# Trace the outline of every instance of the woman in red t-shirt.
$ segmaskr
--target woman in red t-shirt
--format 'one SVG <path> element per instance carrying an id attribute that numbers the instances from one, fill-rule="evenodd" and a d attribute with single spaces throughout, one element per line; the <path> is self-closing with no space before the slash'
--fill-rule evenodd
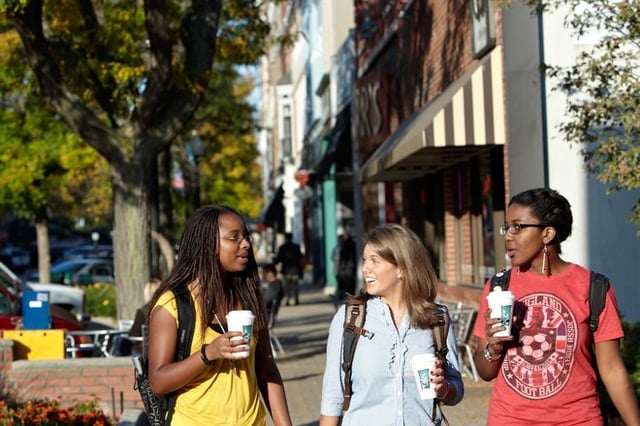
<path id="1" fill-rule="evenodd" d="M 509 289 L 514 295 L 512 334 L 507 337 L 495 337 L 496 333 L 506 328 L 497 325 L 501 319 L 490 319 L 486 297 L 490 289 L 486 285 L 480 304 L 479 315 L 473 330 L 478 342 L 475 360 L 479 375 L 486 381 L 495 379 L 487 421 L 487 425 L 527 425 L 536 424 L 601 426 L 603 422 L 597 389 L 597 377 L 593 366 L 594 356 L 602 381 L 626 425 L 640 425 L 638 402 L 620 353 L 619 341 L 624 335 L 613 290 L 609 287 L 597 331 L 591 333 L 589 326 L 589 294 L 590 270 L 562 259 L 560 245 L 571 233 L 573 219 L 568 201 L 556 191 L 540 187 L 517 194 L 510 200 L 505 224 L 501 228 L 511 266 Z"/>

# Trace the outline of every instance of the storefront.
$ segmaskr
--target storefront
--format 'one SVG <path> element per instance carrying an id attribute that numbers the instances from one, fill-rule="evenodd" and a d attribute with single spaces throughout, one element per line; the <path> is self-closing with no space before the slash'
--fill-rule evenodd
<path id="1" fill-rule="evenodd" d="M 501 237 L 494 232 L 504 220 L 505 178 L 504 164 L 505 124 L 502 53 L 501 47 L 491 45 L 482 49 L 473 49 L 468 10 L 428 9 L 425 2 L 416 1 L 395 14 L 379 15 L 382 25 L 376 36 L 357 30 L 360 40 L 355 100 L 355 134 L 361 161 L 358 175 L 362 190 L 362 218 L 364 229 L 386 222 L 398 222 L 409 226 L 423 238 L 431 254 L 442 285 L 441 296 L 477 305 L 477 292 L 497 269 L 504 267 L 504 248 Z M 438 33 L 447 27 L 437 20 L 440 14 L 453 22 L 468 22 L 452 34 Z M 444 39 L 439 52 L 429 52 L 429 40 Z M 443 62 L 444 54 L 452 54 L 450 62 Z M 368 22 L 360 15 L 359 26 Z M 424 34 L 414 28 L 424 28 Z M 453 48 L 458 49 L 455 59 Z M 402 20 L 394 19 L 401 14 Z"/>

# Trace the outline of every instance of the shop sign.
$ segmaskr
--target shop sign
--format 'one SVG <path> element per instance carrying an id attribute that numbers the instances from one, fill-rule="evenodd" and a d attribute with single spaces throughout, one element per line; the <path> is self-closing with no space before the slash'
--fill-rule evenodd
<path id="1" fill-rule="evenodd" d="M 389 132 L 388 96 L 390 80 L 390 73 L 375 73 L 365 76 L 357 81 L 354 93 L 353 111 L 355 116 L 355 133 L 356 139 L 359 143 L 365 141 L 369 144 L 374 144 L 381 143 L 387 136 Z"/>
<path id="2" fill-rule="evenodd" d="M 472 45 L 474 57 L 478 58 L 482 56 L 495 46 L 496 38 L 496 32 L 492 7 L 490 0 L 470 0 L 471 18 L 472 24 L 471 28 L 472 34 Z"/>

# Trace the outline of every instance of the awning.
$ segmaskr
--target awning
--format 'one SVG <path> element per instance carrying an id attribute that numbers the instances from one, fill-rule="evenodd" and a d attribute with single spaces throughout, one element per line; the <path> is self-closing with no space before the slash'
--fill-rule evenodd
<path id="1" fill-rule="evenodd" d="M 447 88 L 439 97 L 404 121 L 399 127 L 371 156 L 359 170 L 359 181 L 400 181 L 412 179 L 465 160 L 481 150 L 504 144 L 506 139 L 503 82 L 502 49 L 499 45 L 471 70 Z"/>
<path id="2" fill-rule="evenodd" d="M 284 195 L 284 190 L 281 184 L 275 192 L 268 204 L 264 207 L 259 216 L 259 225 L 265 225 L 263 226 L 273 227 L 277 223 L 280 227 L 284 226 L 285 216 L 284 207 L 282 203 Z"/>
<path id="3" fill-rule="evenodd" d="M 340 153 L 346 154 L 346 150 L 341 146 L 350 141 L 351 123 L 350 114 L 351 116 L 350 107 L 347 106 L 339 113 L 329 139 L 327 147 L 323 156 L 316 166 L 314 167 L 317 181 L 322 181 L 329 172 L 333 164 L 341 159 Z M 343 158 L 350 163 L 351 155 L 348 155 L 348 158 Z M 348 152 L 350 152 L 350 145 L 348 148 Z"/>

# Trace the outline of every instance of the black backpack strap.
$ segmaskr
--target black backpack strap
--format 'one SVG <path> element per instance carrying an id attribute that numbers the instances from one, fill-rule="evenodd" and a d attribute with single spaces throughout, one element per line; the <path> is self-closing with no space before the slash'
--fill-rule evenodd
<path id="1" fill-rule="evenodd" d="M 193 337 L 195 325 L 195 308 L 188 288 L 173 291 L 176 299 L 178 322 L 178 337 L 176 341 L 176 360 L 180 361 L 190 356 L 191 345 Z M 174 392 L 167 396 L 167 405 L 164 425 L 170 425 L 172 416 L 173 415 L 178 394 L 178 392 Z"/>
<path id="2" fill-rule="evenodd" d="M 491 292 L 495 286 L 500 286 L 503 291 L 505 291 L 508 289 L 509 285 L 511 270 L 509 269 L 505 269 L 495 274 L 491 279 L 490 284 L 490 290 Z"/>
<path id="3" fill-rule="evenodd" d="M 446 305 L 437 304 L 438 310 L 438 324 L 432 328 L 432 334 L 435 346 L 435 352 L 437 357 L 443 364 L 443 369 L 446 362 L 446 356 L 448 352 L 447 339 L 450 323 L 450 319 Z M 431 420 L 435 424 L 437 409 L 439 407 L 440 401 L 437 397 L 433 399 L 432 416 Z M 447 425 L 449 424 L 443 413 L 442 414 L 443 423 Z"/>
<path id="4" fill-rule="evenodd" d="M 358 340 L 361 335 L 371 339 L 374 334 L 368 331 L 363 328 L 366 316 L 366 301 L 356 298 L 350 298 L 345 305 L 345 319 L 343 327 L 343 346 L 342 367 L 344 374 L 344 390 L 343 411 L 348 410 L 352 393 L 351 384 L 351 373 L 353 360 Z"/>
<path id="5" fill-rule="evenodd" d="M 592 332 L 596 331 L 599 325 L 599 317 L 604 307 L 606 299 L 606 294 L 610 285 L 608 278 L 601 274 L 591 270 L 590 275 L 589 304 L 590 304 L 590 318 L 589 325 Z"/>
<path id="6" fill-rule="evenodd" d="M 446 362 L 446 356 L 448 352 L 447 342 L 447 338 L 450 322 L 447 306 L 438 304 L 438 322 L 437 326 L 433 327 L 432 330 L 433 337 L 436 349 L 436 355 L 442 362 Z"/>

